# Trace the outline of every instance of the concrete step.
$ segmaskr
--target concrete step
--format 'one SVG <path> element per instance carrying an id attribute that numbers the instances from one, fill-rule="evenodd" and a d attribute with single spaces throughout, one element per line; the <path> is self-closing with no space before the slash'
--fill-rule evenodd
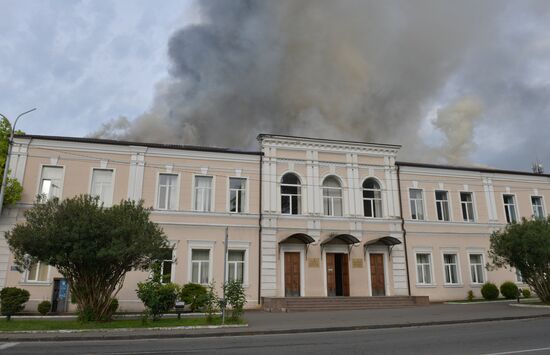
<path id="1" fill-rule="evenodd" d="M 429 304 L 429 297 L 417 296 L 412 297 L 406 296 L 377 296 L 373 297 L 293 297 L 283 298 L 264 298 L 264 310 L 271 311 L 302 311 L 352 309 L 387 308 L 393 308 L 410 307 Z"/>

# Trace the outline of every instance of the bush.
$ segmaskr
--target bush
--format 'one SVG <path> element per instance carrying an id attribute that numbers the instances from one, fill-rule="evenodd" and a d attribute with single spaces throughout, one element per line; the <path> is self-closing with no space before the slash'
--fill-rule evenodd
<path id="1" fill-rule="evenodd" d="M 117 298 L 112 298 L 109 308 L 109 312 L 108 312 L 110 316 L 111 316 L 116 313 L 117 309 L 118 311 L 119 303 Z"/>
<path id="2" fill-rule="evenodd" d="M 180 294 L 180 298 L 185 304 L 189 305 L 192 312 L 194 312 L 206 306 L 207 300 L 207 295 L 208 291 L 207 288 L 200 284 L 188 283 L 182 287 Z"/>
<path id="3" fill-rule="evenodd" d="M 497 299 L 499 295 L 499 291 L 498 287 L 494 284 L 489 282 L 487 282 L 482 286 L 481 291 L 481 293 L 485 300 L 493 300 Z"/>
<path id="4" fill-rule="evenodd" d="M 470 302 L 472 302 L 475 297 L 474 294 L 475 293 L 471 290 L 469 290 L 467 294 L 467 300 Z"/>
<path id="5" fill-rule="evenodd" d="M 530 298 L 531 296 L 531 291 L 528 289 L 522 289 L 521 292 L 524 298 Z"/>
<path id="6" fill-rule="evenodd" d="M 218 312 L 219 310 L 219 303 L 218 296 L 215 290 L 215 284 L 212 282 L 209 286 L 207 291 L 205 305 L 206 318 L 208 323 L 212 322 L 214 318 L 214 314 Z"/>
<path id="7" fill-rule="evenodd" d="M 37 309 L 40 314 L 44 316 L 45 315 L 50 312 L 51 308 L 52 305 L 50 301 L 44 300 L 38 304 Z"/>
<path id="8" fill-rule="evenodd" d="M 4 287 L 0 292 L 0 306 L 1 314 L 6 316 L 8 321 L 10 320 L 12 315 L 18 312 L 20 312 L 24 309 L 24 305 L 29 299 L 30 295 L 28 291 L 26 290 L 14 287 Z"/>
<path id="9" fill-rule="evenodd" d="M 243 315 L 244 306 L 246 303 L 246 297 L 244 289 L 241 281 L 233 280 L 225 283 L 225 300 L 227 304 L 231 307 L 231 317 L 233 320 L 237 320 Z"/>
<path id="10" fill-rule="evenodd" d="M 172 283 L 162 284 L 158 279 L 154 278 L 145 282 L 138 283 L 137 295 L 143 303 L 146 308 L 146 313 L 144 318 L 152 317 L 153 321 L 160 319 L 163 313 L 165 313 L 174 308 L 177 298 L 179 290 L 178 286 Z"/>
<path id="11" fill-rule="evenodd" d="M 517 298 L 519 294 L 519 290 L 516 284 L 510 281 L 508 281 L 503 283 L 500 287 L 500 293 L 507 299 L 513 299 Z"/>

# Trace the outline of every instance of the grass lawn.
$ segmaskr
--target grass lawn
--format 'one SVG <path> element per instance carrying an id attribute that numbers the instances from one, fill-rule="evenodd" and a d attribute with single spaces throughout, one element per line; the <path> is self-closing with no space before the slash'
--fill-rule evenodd
<path id="1" fill-rule="evenodd" d="M 155 322 L 151 321 L 143 323 L 141 319 L 128 319 L 114 320 L 110 322 L 94 322 L 82 323 L 76 320 L 57 320 L 41 319 L 23 320 L 13 319 L 9 322 L 4 319 L 0 319 L 0 331 L 17 331 L 40 330 L 65 330 L 88 329 L 105 329 L 128 328 L 135 328 L 168 327 L 191 326 L 221 325 L 221 317 L 215 318 L 211 324 L 207 323 L 206 318 L 200 318 L 187 318 L 183 319 L 171 318 L 164 318 Z M 245 320 L 236 321 L 226 320 L 226 324 L 245 324 Z"/>
<path id="2" fill-rule="evenodd" d="M 447 301 L 444 303 L 480 303 L 487 302 L 504 301 L 508 301 L 512 302 L 516 301 L 516 298 L 512 299 L 500 298 L 500 297 L 494 300 L 488 300 L 481 298 L 476 298 L 470 301 L 466 299 L 458 300 Z M 533 297 L 530 298 L 520 298 L 520 302 L 530 302 L 530 300 L 535 300 L 539 298 Z"/>

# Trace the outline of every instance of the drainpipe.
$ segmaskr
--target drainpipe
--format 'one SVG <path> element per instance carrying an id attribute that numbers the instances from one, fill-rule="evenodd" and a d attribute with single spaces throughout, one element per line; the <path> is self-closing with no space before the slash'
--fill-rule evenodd
<path id="1" fill-rule="evenodd" d="M 259 238 L 258 240 L 259 244 L 258 249 L 258 260 L 259 264 L 258 269 L 259 274 L 258 275 L 258 304 L 261 304 L 261 282 L 262 260 L 262 217 L 263 219 L 262 210 L 262 199 L 263 179 L 262 175 L 263 169 L 263 151 L 260 155 L 259 180 L 259 209 L 258 228 L 259 226 L 258 233 Z"/>
<path id="2" fill-rule="evenodd" d="M 402 199 L 401 194 L 400 171 L 400 166 L 396 163 L 397 171 L 398 193 L 401 224 L 401 228 L 403 237 L 405 256 L 406 269 L 407 277 L 407 281 L 408 295 L 411 296 L 410 275 L 408 259 L 407 242 L 406 236 L 405 221 L 403 215 Z"/>

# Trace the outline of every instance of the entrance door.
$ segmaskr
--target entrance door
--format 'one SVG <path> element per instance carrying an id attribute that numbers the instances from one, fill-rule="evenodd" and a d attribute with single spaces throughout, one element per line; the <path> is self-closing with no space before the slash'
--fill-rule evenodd
<path id="1" fill-rule="evenodd" d="M 62 312 L 66 312 L 68 304 L 67 300 L 68 292 L 68 283 L 66 279 L 54 279 L 53 291 L 52 296 L 52 307 L 51 311 L 54 313 Z"/>
<path id="2" fill-rule="evenodd" d="M 384 263 L 383 254 L 370 254 L 370 266 L 371 286 L 372 296 L 385 296 L 385 286 Z"/>
<path id="3" fill-rule="evenodd" d="M 300 276 L 300 252 L 285 252 L 284 255 L 285 282 L 285 297 L 300 297 Z"/>
<path id="4" fill-rule="evenodd" d="M 326 253 L 327 293 L 328 296 L 349 296 L 349 274 L 348 255 L 343 253 Z"/>

